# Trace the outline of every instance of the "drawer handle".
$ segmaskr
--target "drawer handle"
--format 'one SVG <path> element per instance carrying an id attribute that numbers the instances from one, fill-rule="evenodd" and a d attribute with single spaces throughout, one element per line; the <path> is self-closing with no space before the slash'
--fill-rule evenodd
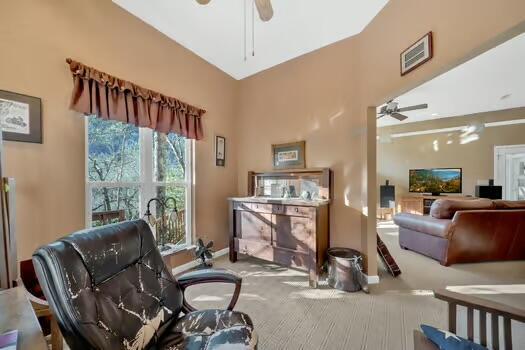
<path id="1" fill-rule="evenodd" d="M 299 209 L 297 208 L 295 208 L 295 212 L 299 212 Z"/>

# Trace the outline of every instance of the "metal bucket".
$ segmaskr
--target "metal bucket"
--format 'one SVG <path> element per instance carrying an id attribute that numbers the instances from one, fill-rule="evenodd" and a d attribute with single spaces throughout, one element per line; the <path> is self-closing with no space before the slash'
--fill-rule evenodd
<path id="1" fill-rule="evenodd" d="M 336 247 L 328 249 L 328 284 L 333 288 L 350 292 L 355 292 L 362 289 L 363 276 L 362 269 L 362 255 L 359 251 L 347 248 Z"/>

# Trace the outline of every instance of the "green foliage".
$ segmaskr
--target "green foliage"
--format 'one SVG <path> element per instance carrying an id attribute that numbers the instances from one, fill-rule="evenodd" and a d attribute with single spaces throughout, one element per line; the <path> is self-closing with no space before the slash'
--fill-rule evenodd
<path id="1" fill-rule="evenodd" d="M 430 169 L 421 169 L 417 170 L 410 170 L 409 177 L 410 192 L 431 193 L 457 193 L 461 192 L 461 179 L 460 175 L 445 177 L 441 176 L 439 172 L 436 172 Z"/>
<path id="2" fill-rule="evenodd" d="M 141 166 L 140 161 L 140 140 L 139 129 L 133 125 L 106 120 L 95 117 L 89 117 L 88 128 L 88 180 L 92 182 L 107 182 L 109 186 L 101 187 L 94 187 L 91 194 L 92 212 L 102 212 L 125 209 L 126 219 L 135 219 L 141 217 L 140 208 L 140 186 L 139 188 Z M 185 180 L 186 138 L 173 134 L 166 135 L 154 132 L 152 145 L 154 169 L 146 169 L 146 171 L 153 171 L 154 181 L 167 184 L 157 186 L 156 196 L 160 198 L 173 197 L 177 200 L 177 208 L 181 215 L 180 219 L 185 220 L 184 214 L 186 195 L 186 190 L 184 186 L 171 185 L 169 182 Z M 178 232 L 186 226 L 177 224 L 177 234 L 173 235 L 173 240 L 179 241 L 181 236 L 185 237 L 184 232 Z M 130 182 L 128 186 L 118 186 L 117 182 Z M 96 225 L 101 223 L 92 223 Z"/>

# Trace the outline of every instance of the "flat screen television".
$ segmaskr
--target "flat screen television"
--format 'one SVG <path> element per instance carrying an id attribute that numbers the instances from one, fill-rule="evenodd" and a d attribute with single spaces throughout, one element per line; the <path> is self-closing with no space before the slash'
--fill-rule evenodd
<path id="1" fill-rule="evenodd" d="M 462 168 L 432 168 L 428 169 L 409 169 L 409 191 L 417 193 L 432 193 L 432 195 L 439 195 L 443 193 L 462 193 Z"/>

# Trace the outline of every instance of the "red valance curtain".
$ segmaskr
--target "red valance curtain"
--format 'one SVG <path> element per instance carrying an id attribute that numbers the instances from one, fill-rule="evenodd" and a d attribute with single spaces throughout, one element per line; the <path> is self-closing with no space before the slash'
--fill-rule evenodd
<path id="1" fill-rule="evenodd" d="M 202 117 L 206 110 L 192 106 L 177 99 L 142 87 L 87 66 L 71 59 L 67 59 L 73 77 L 74 85 L 71 99 L 70 108 L 86 115 L 95 115 L 101 118 L 108 119 L 150 128 L 163 133 L 175 133 L 191 139 L 199 140 L 203 138 Z"/>

